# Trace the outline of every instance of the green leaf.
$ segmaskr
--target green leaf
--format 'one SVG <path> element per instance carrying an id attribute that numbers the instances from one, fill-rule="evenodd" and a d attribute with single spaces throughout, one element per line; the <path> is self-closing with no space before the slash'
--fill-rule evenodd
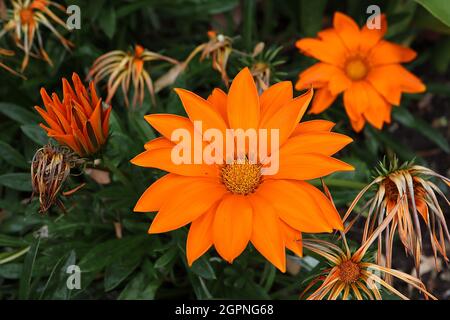
<path id="1" fill-rule="evenodd" d="M 122 283 L 139 265 L 141 260 L 141 256 L 134 254 L 130 256 L 123 257 L 117 261 L 114 262 L 106 267 L 104 282 L 105 291 L 109 291 L 112 290 Z"/>
<path id="2" fill-rule="evenodd" d="M 178 252 L 177 247 L 173 247 L 170 249 L 158 259 L 155 263 L 155 268 L 163 268 L 167 266 L 172 262 L 174 261 Z"/>
<path id="3" fill-rule="evenodd" d="M 134 250 L 141 245 L 143 241 L 147 239 L 146 235 L 140 235 L 136 236 L 125 237 L 122 239 L 113 239 L 96 245 L 88 252 L 84 255 L 79 264 L 80 267 L 83 272 L 98 272 L 121 257 L 126 255 Z"/>
<path id="4" fill-rule="evenodd" d="M 436 130 L 423 120 L 413 115 L 405 108 L 395 108 L 393 114 L 394 118 L 405 126 L 415 130 L 423 135 L 432 141 L 447 153 L 450 153 L 450 148 L 447 140 L 441 133 Z"/>
<path id="5" fill-rule="evenodd" d="M 31 281 L 36 258 L 40 243 L 40 238 L 37 238 L 32 244 L 30 249 L 26 255 L 20 280 L 19 285 L 19 296 L 18 294 L 19 299 L 27 299 L 30 293 Z"/>
<path id="6" fill-rule="evenodd" d="M 99 18 L 99 25 L 100 27 L 110 39 L 112 39 L 114 35 L 116 28 L 116 13 L 114 8 L 110 5 L 107 6 L 103 8 L 105 9 L 102 15 L 100 20 Z"/>
<path id="7" fill-rule="evenodd" d="M 154 299 L 157 290 L 161 284 L 161 280 L 156 280 L 148 281 L 148 280 L 143 273 L 139 273 L 138 275 L 134 277 L 121 293 L 118 298 L 120 300 L 150 300 Z"/>
<path id="8" fill-rule="evenodd" d="M 450 27 L 450 6 L 447 0 L 414 0 L 421 5 L 433 15 L 438 19 L 448 26 Z"/>
<path id="9" fill-rule="evenodd" d="M 48 138 L 45 132 L 39 125 L 35 124 L 27 124 L 21 126 L 21 129 L 25 135 L 33 141 L 40 145 L 44 145 L 48 143 Z"/>
<path id="10" fill-rule="evenodd" d="M 193 263 L 191 270 L 193 272 L 202 278 L 211 280 L 216 279 L 216 276 L 214 270 L 209 262 L 206 258 L 202 257 Z"/>
<path id="11" fill-rule="evenodd" d="M 9 188 L 21 191 L 32 191 L 31 180 L 31 178 L 30 173 L 9 173 L 1 175 L 0 176 L 0 185 L 2 185 Z"/>
<path id="12" fill-rule="evenodd" d="M 10 103 L 0 102 L 0 113 L 1 113 L 10 118 L 21 124 L 31 124 L 39 122 L 39 118 L 38 115 L 30 111 L 23 107 Z"/>
<path id="13" fill-rule="evenodd" d="M 24 169 L 28 169 L 30 167 L 29 165 L 23 156 L 11 146 L 8 144 L 2 141 L 0 141 L 0 157 L 2 158 L 8 163 L 16 167 Z"/>

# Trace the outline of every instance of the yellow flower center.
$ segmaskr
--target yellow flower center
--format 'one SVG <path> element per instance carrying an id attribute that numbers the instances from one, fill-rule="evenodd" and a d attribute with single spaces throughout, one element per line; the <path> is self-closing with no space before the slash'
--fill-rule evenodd
<path id="1" fill-rule="evenodd" d="M 356 59 L 351 59 L 346 63 L 345 67 L 345 71 L 348 77 L 353 80 L 360 80 L 364 78 L 367 74 L 368 72 L 368 68 L 367 64 L 363 60 L 359 58 L 354 58 Z"/>
<path id="2" fill-rule="evenodd" d="M 358 264 L 350 260 L 348 260 L 341 263 L 338 268 L 339 268 L 339 277 L 342 282 L 347 283 L 353 283 L 357 281 L 359 279 L 360 275 L 360 268 Z"/>
<path id="3" fill-rule="evenodd" d="M 246 195 L 251 193 L 255 191 L 259 185 L 261 181 L 261 165 L 257 164 L 252 164 L 247 159 L 244 161 L 235 161 L 231 164 L 227 164 L 222 167 L 221 172 L 221 178 L 223 183 L 229 191 L 235 194 Z"/>

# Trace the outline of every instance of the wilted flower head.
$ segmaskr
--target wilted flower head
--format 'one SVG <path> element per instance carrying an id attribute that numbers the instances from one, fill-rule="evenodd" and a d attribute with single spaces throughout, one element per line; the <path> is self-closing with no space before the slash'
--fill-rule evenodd
<path id="1" fill-rule="evenodd" d="M 132 104 L 134 108 L 137 102 L 142 105 L 145 95 L 145 87 L 149 92 L 154 104 L 156 99 L 154 98 L 155 90 L 152 79 L 149 73 L 145 68 L 145 64 L 154 61 L 162 60 L 174 64 L 179 64 L 176 60 L 171 58 L 148 50 L 140 45 L 136 45 L 133 51 L 126 52 L 119 50 L 112 51 L 103 55 L 96 59 L 89 73 L 88 77 L 92 77 L 96 83 L 104 78 L 108 78 L 107 86 L 108 94 L 106 102 L 109 103 L 120 86 L 122 90 L 126 105 L 129 106 L 130 83 L 134 90 Z"/>
<path id="2" fill-rule="evenodd" d="M 198 46 L 193 50 L 185 61 L 186 66 L 191 60 L 194 56 L 201 52 L 200 61 L 202 61 L 206 58 L 211 58 L 212 62 L 212 66 L 214 70 L 216 70 L 221 73 L 222 80 L 227 87 L 229 86 L 229 78 L 226 70 L 229 57 L 232 51 L 232 39 L 222 34 L 219 34 L 215 31 L 211 30 L 207 33 L 209 41 Z"/>
<path id="3" fill-rule="evenodd" d="M 381 263 L 382 253 L 386 255 L 386 267 L 391 266 L 394 235 L 397 233 L 407 253 L 414 256 L 417 274 L 420 275 L 420 263 L 422 248 L 422 228 L 429 232 L 432 249 L 436 260 L 438 253 L 447 261 L 445 241 L 450 239 L 449 233 L 443 212 L 438 201 L 436 194 L 440 195 L 448 206 L 449 202 L 439 187 L 429 179 L 437 178 L 449 184 L 450 180 L 427 168 L 410 163 L 398 164 L 398 160 L 394 159 L 388 166 L 385 162 L 380 164 L 377 177 L 359 193 L 351 205 L 344 219 L 346 220 L 356 204 L 362 196 L 374 186 L 376 187 L 375 194 L 366 205 L 368 212 L 363 235 L 363 242 L 373 234 L 374 228 L 385 221 L 387 214 L 391 211 L 396 211 L 392 221 L 378 237 L 378 250 L 377 261 Z"/>
<path id="4" fill-rule="evenodd" d="M 60 41 L 65 48 L 69 49 L 73 44 L 62 36 L 57 30 L 53 23 L 67 29 L 66 23 L 49 8 L 54 7 L 62 12 L 66 12 L 65 7 L 55 2 L 46 0 L 12 0 L 12 9 L 8 10 L 8 14 L 7 21 L 0 33 L 0 37 L 7 33 L 11 33 L 17 46 L 24 51 L 25 55 L 21 66 L 22 72 L 27 67 L 30 55 L 43 59 L 51 65 L 53 64 L 43 46 L 44 41 L 40 29 L 44 26 L 50 30 Z"/>
<path id="5" fill-rule="evenodd" d="M 369 238 L 356 250 L 352 252 L 349 248 L 344 234 L 343 239 L 344 249 L 337 245 L 320 239 L 303 239 L 303 247 L 319 255 L 327 260 L 329 267 L 323 269 L 317 277 L 311 281 L 303 292 L 301 296 L 307 295 L 307 300 L 320 300 L 324 299 L 333 300 L 340 299 L 345 300 L 349 299 L 362 300 L 368 299 L 373 300 L 382 300 L 381 288 L 405 300 L 409 300 L 406 296 L 397 290 L 386 281 L 382 279 L 383 275 L 387 275 L 392 276 L 419 290 L 425 298 L 437 299 L 427 291 L 424 284 L 418 279 L 406 273 L 370 262 L 371 258 L 368 252 L 370 246 L 378 235 L 387 224 L 387 220 L 383 224 L 379 226 L 373 235 Z M 308 291 L 317 284 L 321 284 L 310 295 Z M 388 216 L 387 219 L 392 219 L 395 213 L 391 212 Z"/>
<path id="6" fill-rule="evenodd" d="M 267 89 L 270 85 L 271 81 L 275 82 L 280 81 L 280 76 L 285 75 L 281 72 L 276 71 L 276 67 L 286 62 L 276 58 L 282 47 L 272 47 L 264 51 L 265 45 L 262 41 L 255 46 L 253 51 L 251 55 L 244 55 L 242 60 L 245 65 L 249 66 L 256 83 L 259 93 L 261 93 Z"/>
<path id="7" fill-rule="evenodd" d="M 86 156 L 96 154 L 105 143 L 108 136 L 109 126 L 109 118 L 111 110 L 111 106 L 104 108 L 101 99 L 97 95 L 94 85 L 91 81 L 89 88 L 89 93 L 76 73 L 72 73 L 73 89 L 65 78 L 62 79 L 63 91 L 63 100 L 61 101 L 56 93 L 53 93 L 51 99 L 44 88 L 41 89 L 41 94 L 46 111 L 37 106 L 35 108 L 46 122 L 48 126 L 41 123 L 40 125 L 47 133 L 49 137 L 53 138 L 63 145 L 66 145 L 80 156 Z"/>
<path id="8" fill-rule="evenodd" d="M 367 121 L 375 127 L 381 129 L 384 123 L 390 123 L 392 105 L 399 106 L 402 92 L 411 93 L 417 93 L 425 91 L 425 86 L 420 80 L 400 64 L 413 60 L 416 56 L 416 52 L 411 49 L 383 40 L 387 27 L 385 16 L 379 16 L 381 23 L 379 29 L 370 29 L 366 24 L 361 30 L 353 19 L 337 11 L 333 20 L 333 27 L 319 32 L 317 38 L 308 38 L 297 40 L 296 45 L 301 52 L 321 61 L 301 73 L 295 88 L 299 90 L 312 86 L 318 89 L 311 108 L 310 113 L 318 114 L 328 108 L 340 93 L 343 93 L 343 100 L 346 111 L 354 130 L 358 132 L 362 129 Z"/>
<path id="9" fill-rule="evenodd" d="M 77 158 L 68 147 L 53 146 L 49 144 L 44 146 L 36 152 L 32 160 L 31 169 L 31 178 L 33 194 L 39 194 L 40 209 L 40 213 L 45 213 L 55 203 L 64 210 L 64 207 L 62 203 L 58 198 L 63 185 L 70 173 L 70 169 L 76 165 Z"/>

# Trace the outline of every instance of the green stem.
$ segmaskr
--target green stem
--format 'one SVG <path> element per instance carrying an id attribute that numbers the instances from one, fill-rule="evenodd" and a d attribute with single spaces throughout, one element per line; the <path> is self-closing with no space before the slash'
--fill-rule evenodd
<path id="1" fill-rule="evenodd" d="M 365 187 L 366 185 L 365 183 L 357 181 L 346 180 L 342 179 L 328 178 L 324 178 L 325 182 L 327 186 L 338 187 L 342 187 L 359 190 Z M 321 184 L 320 180 L 314 180 L 309 182 L 312 184 L 316 186 L 320 186 Z"/>

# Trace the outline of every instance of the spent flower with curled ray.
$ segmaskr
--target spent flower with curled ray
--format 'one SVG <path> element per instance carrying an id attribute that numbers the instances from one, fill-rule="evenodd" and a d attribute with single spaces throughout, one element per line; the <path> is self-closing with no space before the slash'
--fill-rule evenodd
<path id="1" fill-rule="evenodd" d="M 17 47 L 24 51 L 24 57 L 22 62 L 21 71 L 24 71 L 28 65 L 30 56 L 43 59 L 52 66 L 52 61 L 48 55 L 44 48 L 44 35 L 42 32 L 42 26 L 46 27 L 55 36 L 68 51 L 73 45 L 71 42 L 62 36 L 60 32 L 57 30 L 57 26 L 67 29 L 66 23 L 50 9 L 55 8 L 61 12 L 66 12 L 65 7 L 57 2 L 45 0 L 11 0 L 12 8 L 7 11 L 6 22 L 2 30 L 0 30 L 0 38 L 7 34 L 11 34 L 15 42 Z"/>
<path id="2" fill-rule="evenodd" d="M 431 247 L 436 260 L 439 253 L 447 263 L 448 260 L 445 243 L 450 237 L 443 210 L 437 198 L 438 194 L 448 206 L 449 202 L 442 190 L 433 182 L 432 178 L 440 180 L 450 186 L 450 179 L 449 179 L 425 167 L 409 162 L 400 165 L 395 157 L 389 164 L 385 161 L 381 163 L 374 180 L 361 191 L 350 206 L 344 218 L 346 221 L 361 197 L 374 187 L 376 194 L 366 203 L 367 215 L 363 235 L 363 243 L 372 235 L 375 228 L 386 220 L 387 214 L 395 208 L 395 216 L 386 228 L 378 237 L 378 247 L 377 262 L 381 262 L 383 254 L 386 258 L 386 267 L 391 268 L 394 236 L 398 235 L 407 253 L 414 257 L 417 274 L 420 275 L 420 265 L 423 243 L 422 230 L 424 229 L 429 232 Z M 355 222 L 357 217 L 350 222 L 347 229 Z"/>

